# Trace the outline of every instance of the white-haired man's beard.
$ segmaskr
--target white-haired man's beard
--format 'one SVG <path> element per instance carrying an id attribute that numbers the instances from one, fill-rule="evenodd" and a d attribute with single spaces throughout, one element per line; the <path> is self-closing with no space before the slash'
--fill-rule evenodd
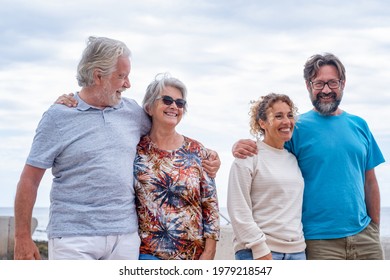
<path id="1" fill-rule="evenodd" d="M 109 85 L 105 85 L 100 92 L 96 93 L 96 96 L 101 104 L 107 107 L 111 107 L 116 105 L 120 103 L 121 99 L 122 91 L 123 93 L 126 89 L 127 88 L 123 88 L 115 92 L 112 92 L 112 90 Z"/>
<path id="2" fill-rule="evenodd" d="M 310 97 L 313 105 L 316 110 L 321 114 L 326 116 L 331 115 L 337 110 L 342 98 L 343 93 L 341 90 L 340 95 L 340 96 L 341 97 L 337 98 L 337 94 L 334 92 L 324 93 L 322 92 L 318 94 L 317 94 L 315 98 L 311 92 L 310 93 Z M 323 96 L 324 97 L 330 97 L 334 100 L 331 102 L 326 102 L 322 101 Z"/>

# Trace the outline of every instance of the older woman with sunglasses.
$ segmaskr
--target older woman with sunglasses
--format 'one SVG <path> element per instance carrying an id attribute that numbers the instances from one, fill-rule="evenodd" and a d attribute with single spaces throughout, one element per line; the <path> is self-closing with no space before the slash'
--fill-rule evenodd
<path id="1" fill-rule="evenodd" d="M 134 171 L 137 213 L 139 218 L 139 231 L 141 239 L 140 259 L 174 259 L 185 260 L 200 259 L 205 260 L 214 258 L 217 240 L 219 236 L 219 214 L 215 182 L 207 175 L 202 166 L 202 160 L 208 158 L 208 151 L 201 143 L 178 133 L 176 129 L 187 109 L 186 97 L 187 93 L 186 87 L 181 81 L 166 74 L 160 74 L 148 87 L 143 102 L 144 109 L 152 120 L 152 127 L 149 134 L 143 137 L 137 147 L 137 154 L 134 164 Z"/>

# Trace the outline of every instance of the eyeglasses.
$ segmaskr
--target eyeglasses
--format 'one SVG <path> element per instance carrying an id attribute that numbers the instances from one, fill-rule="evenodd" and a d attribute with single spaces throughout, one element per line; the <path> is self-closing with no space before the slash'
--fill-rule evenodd
<path id="1" fill-rule="evenodd" d="M 313 89 L 318 90 L 322 90 L 327 84 L 330 89 L 336 89 L 340 87 L 341 83 L 342 80 L 329 80 L 328 82 L 318 81 L 310 81 L 310 85 L 311 84 Z"/>
<path id="2" fill-rule="evenodd" d="M 185 107 L 186 103 L 186 100 L 182 99 L 176 99 L 176 100 L 169 96 L 164 95 L 164 96 L 157 97 L 156 100 L 161 99 L 163 99 L 162 100 L 164 104 L 169 106 L 170 105 L 174 102 L 175 102 L 176 106 L 181 109 Z"/>

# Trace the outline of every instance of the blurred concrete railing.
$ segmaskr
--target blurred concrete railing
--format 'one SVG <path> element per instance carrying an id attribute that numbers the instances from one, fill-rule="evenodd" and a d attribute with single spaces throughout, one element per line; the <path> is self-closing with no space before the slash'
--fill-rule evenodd
<path id="1" fill-rule="evenodd" d="M 15 231 L 14 217 L 10 216 L 0 216 L 0 260 L 4 260 L 11 259 L 13 258 L 14 246 L 14 229 Z M 31 227 L 32 234 L 35 230 L 38 224 L 38 222 L 36 218 L 32 218 Z"/>

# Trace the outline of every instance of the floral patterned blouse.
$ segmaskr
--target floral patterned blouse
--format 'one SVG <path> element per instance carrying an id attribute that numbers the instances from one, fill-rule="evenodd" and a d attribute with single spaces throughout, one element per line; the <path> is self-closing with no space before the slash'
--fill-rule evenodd
<path id="1" fill-rule="evenodd" d="M 138 145 L 136 158 L 134 164 L 134 172 L 137 212 L 139 220 L 139 231 L 141 239 L 140 253 L 153 255 L 161 259 L 181 259 L 185 260 L 198 259 L 203 251 L 206 238 L 218 240 L 219 236 L 219 212 L 215 182 L 203 171 L 201 159 L 207 157 L 207 151 L 200 143 L 185 136 L 183 145 L 178 150 L 161 150 L 150 140 L 149 136 L 144 136 Z"/>

